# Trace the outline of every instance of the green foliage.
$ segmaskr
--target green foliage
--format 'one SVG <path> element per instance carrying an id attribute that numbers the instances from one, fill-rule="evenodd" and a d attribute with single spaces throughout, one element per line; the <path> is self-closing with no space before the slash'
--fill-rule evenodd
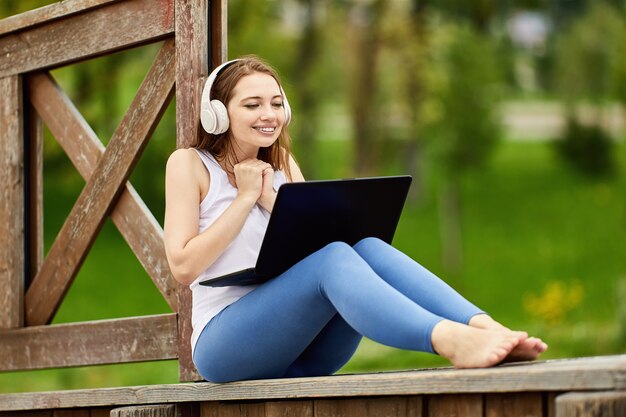
<path id="1" fill-rule="evenodd" d="M 426 100 L 425 106 L 431 118 L 427 123 L 427 131 L 433 139 L 430 143 L 445 173 L 453 177 L 458 177 L 469 170 L 481 166 L 487 159 L 500 137 L 499 124 L 495 112 L 502 86 L 501 77 L 493 43 L 486 37 L 465 26 L 448 25 L 440 28 L 432 39 L 431 54 L 431 65 L 428 70 L 430 75 L 431 94 Z"/>
<path id="2" fill-rule="evenodd" d="M 569 164 L 582 173 L 590 176 L 607 175 L 614 171 L 612 156 L 612 140 L 603 128 L 606 114 L 606 103 L 612 100 L 619 100 L 626 104 L 626 41 L 626 28 L 625 21 L 616 7 L 611 6 L 604 2 L 594 2 L 587 13 L 578 18 L 557 40 L 555 72 L 554 77 L 559 94 L 566 106 L 568 122 L 562 138 L 556 142 L 556 150 Z M 592 109 L 582 109 L 582 104 L 592 102 Z M 589 120 L 582 122 L 585 111 Z"/>
<path id="3" fill-rule="evenodd" d="M 601 102 L 611 98 L 624 97 L 624 83 L 626 47 L 626 28 L 623 13 L 603 1 L 593 3 L 588 13 L 581 16 L 561 35 L 557 38 L 555 71 L 554 75 L 555 83 L 561 96 L 571 106 L 575 105 L 582 100 L 589 99 L 595 102 Z"/>
<path id="4" fill-rule="evenodd" d="M 613 158 L 613 142 L 609 135 L 599 126 L 595 125 L 588 126 L 580 123 L 574 119 L 570 119 L 563 137 L 555 141 L 555 147 L 562 158 L 567 163 L 576 170 L 585 175 L 593 177 L 604 176 L 614 173 L 615 169 Z"/>
<path id="5" fill-rule="evenodd" d="M 57 2 L 59 0 L 2 0 L 0 3 L 0 18 L 2 18 L 37 8 Z"/>

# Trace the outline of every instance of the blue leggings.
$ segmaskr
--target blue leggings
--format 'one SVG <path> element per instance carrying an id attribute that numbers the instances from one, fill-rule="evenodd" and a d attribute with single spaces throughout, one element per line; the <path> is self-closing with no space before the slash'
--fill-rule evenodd
<path id="1" fill-rule="evenodd" d="M 201 334 L 194 350 L 194 362 L 200 374 L 209 381 L 222 382 L 251 379 L 328 375 L 337 371 L 352 357 L 363 335 L 384 345 L 405 349 L 433 352 L 431 337 L 434 326 L 443 318 L 462 323 L 468 323 L 471 317 L 482 312 L 445 283 L 406 255 L 380 240 L 368 237 L 352 247 L 340 242 L 332 243 L 304 259 L 279 276 L 263 284 L 223 310 L 208 323 Z"/>

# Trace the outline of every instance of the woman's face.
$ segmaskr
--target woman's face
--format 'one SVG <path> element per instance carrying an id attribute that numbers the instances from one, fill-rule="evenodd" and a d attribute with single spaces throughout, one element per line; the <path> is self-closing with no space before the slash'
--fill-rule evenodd
<path id="1" fill-rule="evenodd" d="M 279 86 L 275 79 L 270 75 L 258 72 L 242 77 L 233 90 L 233 95 L 227 106 L 230 123 L 230 138 L 235 141 L 235 149 L 243 153 L 240 157 L 248 158 L 257 156 L 259 147 L 269 147 L 276 141 L 285 122 L 285 114 L 283 106 L 283 100 Z"/>

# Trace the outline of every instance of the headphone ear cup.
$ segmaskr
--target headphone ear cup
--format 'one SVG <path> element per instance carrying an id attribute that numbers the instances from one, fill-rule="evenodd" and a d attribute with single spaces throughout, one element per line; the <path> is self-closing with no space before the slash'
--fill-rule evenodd
<path id="1" fill-rule="evenodd" d="M 211 104 L 210 91 L 212 83 L 212 79 L 210 77 L 205 83 L 202 93 L 200 111 L 200 119 L 203 129 L 208 133 L 213 134 L 217 126 L 217 121 L 215 113 Z"/>
<path id="2" fill-rule="evenodd" d="M 283 101 L 283 105 L 285 116 L 285 125 L 289 125 L 289 124 L 291 120 L 291 109 L 285 93 L 282 87 L 282 86 L 279 85 L 280 91 L 282 95 Z"/>
<path id="3" fill-rule="evenodd" d="M 284 97 L 284 103 L 283 103 L 285 114 L 285 125 L 289 125 L 289 124 L 291 120 L 291 109 L 286 97 Z"/>
<path id="4" fill-rule="evenodd" d="M 205 131 L 209 133 L 213 133 L 217 126 L 217 120 L 214 112 L 210 103 L 208 102 L 202 102 L 201 109 L 200 118 L 202 126 Z"/>
<path id="5" fill-rule="evenodd" d="M 226 107 L 221 101 L 217 100 L 211 100 L 210 105 L 213 111 L 214 116 L 216 121 L 214 131 L 209 133 L 218 134 L 223 133 L 227 131 L 229 127 L 229 119 Z"/>

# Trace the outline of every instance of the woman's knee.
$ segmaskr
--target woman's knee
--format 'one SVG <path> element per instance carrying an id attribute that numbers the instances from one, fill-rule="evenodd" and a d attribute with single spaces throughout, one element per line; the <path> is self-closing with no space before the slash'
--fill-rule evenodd
<path id="1" fill-rule="evenodd" d="M 326 245 L 320 252 L 324 261 L 339 262 L 344 260 L 355 255 L 354 249 L 351 246 L 344 242 L 339 241 L 335 241 Z"/>
<path id="2" fill-rule="evenodd" d="M 315 269 L 320 272 L 322 276 L 334 275 L 335 277 L 337 272 L 348 270 L 356 265 L 360 259 L 360 257 L 350 245 L 344 242 L 337 241 L 328 244 L 319 251 L 318 251 L 314 260 L 316 267 Z M 329 270 L 333 274 L 328 274 Z"/>
<path id="3" fill-rule="evenodd" d="M 375 237 L 367 237 L 362 239 L 354 245 L 354 250 L 358 251 L 363 249 L 374 248 L 379 248 L 390 245 L 379 238 Z"/>

